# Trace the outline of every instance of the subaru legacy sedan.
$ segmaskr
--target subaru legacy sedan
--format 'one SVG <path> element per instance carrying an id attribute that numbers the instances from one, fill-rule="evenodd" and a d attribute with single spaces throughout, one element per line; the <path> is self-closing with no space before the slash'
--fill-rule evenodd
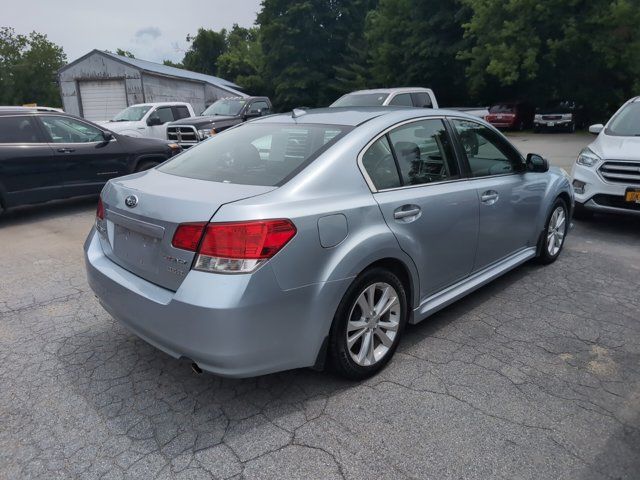
<path id="1" fill-rule="evenodd" d="M 374 107 L 300 111 L 261 118 L 230 129 L 149 170 L 109 181 L 101 193 L 95 224 L 84 246 L 89 283 L 106 310 L 141 338 L 174 357 L 189 360 L 196 371 L 204 370 L 225 376 L 244 377 L 302 367 L 331 367 L 351 380 L 365 378 L 380 370 L 392 358 L 407 323 L 415 323 L 530 259 L 549 264 L 558 258 L 565 240 L 573 206 L 573 191 L 565 171 L 549 167 L 544 158 L 530 153 L 526 159 L 494 128 L 477 118 L 453 111 L 414 109 L 392 110 Z"/>

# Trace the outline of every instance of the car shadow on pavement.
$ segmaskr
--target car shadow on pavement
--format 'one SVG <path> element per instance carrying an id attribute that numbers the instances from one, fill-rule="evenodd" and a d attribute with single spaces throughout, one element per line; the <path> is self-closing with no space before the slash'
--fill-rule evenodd
<path id="1" fill-rule="evenodd" d="M 0 216 L 0 228 L 11 226 L 43 221 L 55 218 L 59 216 L 63 216 L 86 212 L 89 208 L 95 208 L 97 201 L 97 195 L 88 195 L 90 196 L 76 197 L 71 199 L 51 201 L 46 203 L 22 206 L 9 209 Z"/>

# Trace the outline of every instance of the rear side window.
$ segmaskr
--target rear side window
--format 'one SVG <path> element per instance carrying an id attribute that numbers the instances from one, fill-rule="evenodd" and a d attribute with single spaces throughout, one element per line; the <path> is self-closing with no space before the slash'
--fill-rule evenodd
<path id="1" fill-rule="evenodd" d="M 194 147 L 162 165 L 159 169 L 166 173 L 192 178 L 225 183 L 268 186 L 279 186 L 294 176 L 326 149 L 351 129 L 351 127 L 331 125 L 307 125 L 246 123 L 238 127 L 225 131 Z"/>
<path id="2" fill-rule="evenodd" d="M 426 119 L 401 126 L 389 132 L 389 137 L 397 159 L 404 185 L 415 185 L 443 181 L 458 178 L 460 172 L 453 152 L 452 143 L 441 119 Z"/>
<path id="3" fill-rule="evenodd" d="M 362 163 L 369 177 L 375 186 L 377 190 L 396 188 L 401 186 L 400 179 L 394 157 L 386 135 L 385 135 L 372 144 L 363 155 L 362 159 Z"/>
<path id="4" fill-rule="evenodd" d="M 184 118 L 187 118 L 191 116 L 189 111 L 187 107 L 185 106 L 176 106 L 174 115 L 176 119 L 176 120 Z"/>
<path id="5" fill-rule="evenodd" d="M 393 97 L 389 103 L 389 105 L 398 106 L 413 106 L 413 103 L 411 98 L 411 94 L 407 93 L 405 94 L 399 94 Z"/>
<path id="6" fill-rule="evenodd" d="M 34 119 L 28 116 L 10 116 L 6 117 L 0 117 L 0 143 L 38 143 L 42 142 L 37 129 Z"/>
<path id="7" fill-rule="evenodd" d="M 419 92 L 415 93 L 412 93 L 413 103 L 415 107 L 422 108 L 432 108 L 432 104 L 431 99 L 428 93 L 424 92 Z"/>

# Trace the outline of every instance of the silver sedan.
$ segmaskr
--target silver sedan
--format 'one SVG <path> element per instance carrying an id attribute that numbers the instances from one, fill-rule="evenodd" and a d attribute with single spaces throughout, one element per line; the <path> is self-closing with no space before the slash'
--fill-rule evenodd
<path id="1" fill-rule="evenodd" d="M 531 259 L 548 264 L 558 259 L 567 233 L 574 201 L 568 176 L 535 153 L 524 158 L 497 130 L 476 117 L 445 110 L 370 108 L 330 108 L 270 116 L 235 127 L 212 138 L 153 169 L 110 181 L 101 193 L 95 225 L 84 244 L 88 281 L 106 310 L 144 340 L 172 356 L 190 360 L 195 368 L 226 376 L 245 377 L 289 369 L 330 365 L 346 378 L 361 379 L 378 372 L 392 358 L 406 324 L 418 322 L 502 274 Z"/>

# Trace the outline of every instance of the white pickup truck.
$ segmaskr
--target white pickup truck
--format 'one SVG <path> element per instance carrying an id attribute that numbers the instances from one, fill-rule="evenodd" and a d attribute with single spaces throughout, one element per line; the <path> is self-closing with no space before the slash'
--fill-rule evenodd
<path id="1" fill-rule="evenodd" d="M 195 116 L 195 112 L 189 103 L 181 102 L 159 102 L 155 103 L 147 103 L 132 105 L 123 110 L 112 119 L 106 122 L 99 122 L 110 130 L 120 134 L 135 137 L 144 137 L 166 139 L 167 124 L 174 121 Z"/>
<path id="2" fill-rule="evenodd" d="M 344 95 L 331 104 L 330 107 L 354 107 L 377 106 L 398 106 L 407 107 L 430 108 L 436 109 L 440 108 L 432 89 L 419 87 L 403 87 L 401 88 L 386 88 L 354 91 Z M 454 108 L 448 107 L 444 107 L 445 109 L 461 111 L 484 119 L 489 110 L 485 107 L 465 108 L 458 107 Z"/>

